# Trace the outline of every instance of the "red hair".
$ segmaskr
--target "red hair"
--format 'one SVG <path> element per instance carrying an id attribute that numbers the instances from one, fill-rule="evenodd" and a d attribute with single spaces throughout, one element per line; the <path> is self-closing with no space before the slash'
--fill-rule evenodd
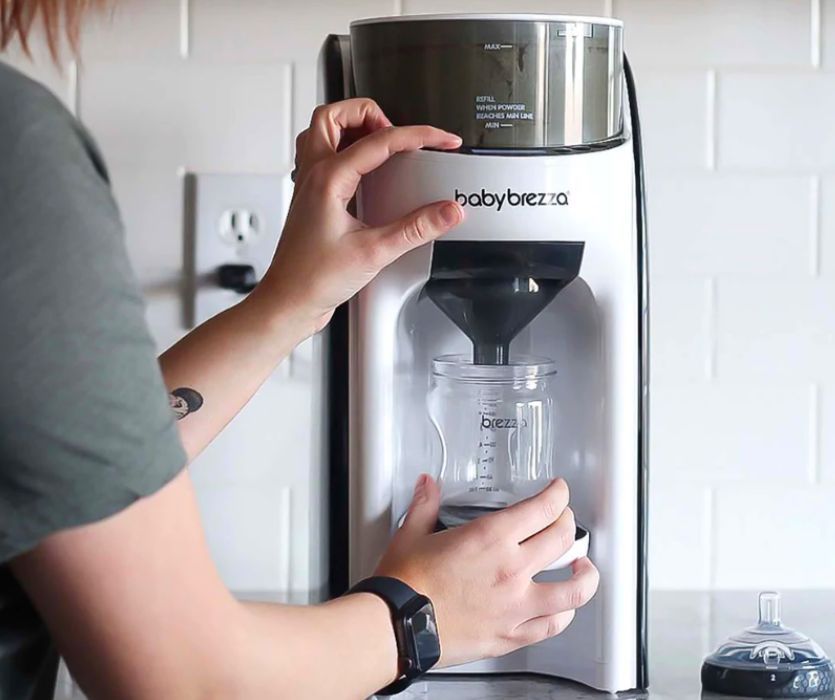
<path id="1" fill-rule="evenodd" d="M 38 20 L 41 24 L 52 56 L 57 59 L 63 36 L 67 39 L 73 51 L 77 51 L 80 22 L 83 12 L 92 5 L 97 4 L 99 0 L 0 0 L 0 51 L 4 50 L 17 37 L 24 51 L 29 54 L 29 41 L 31 29 Z"/>

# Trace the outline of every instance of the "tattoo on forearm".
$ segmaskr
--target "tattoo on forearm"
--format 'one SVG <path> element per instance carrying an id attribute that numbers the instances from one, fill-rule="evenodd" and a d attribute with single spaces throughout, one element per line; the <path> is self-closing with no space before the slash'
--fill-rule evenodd
<path id="1" fill-rule="evenodd" d="M 191 413 L 198 411 L 203 405 L 203 396 L 195 390 L 190 388 L 182 387 L 172 391 L 169 395 L 170 408 L 174 411 L 177 421 L 181 420 Z"/>

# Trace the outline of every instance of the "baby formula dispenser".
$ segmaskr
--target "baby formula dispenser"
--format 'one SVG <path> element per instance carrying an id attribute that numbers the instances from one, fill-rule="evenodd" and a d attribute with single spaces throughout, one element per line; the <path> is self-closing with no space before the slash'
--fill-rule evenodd
<path id="1" fill-rule="evenodd" d="M 610 692 L 646 687 L 646 555 L 648 360 L 647 276 L 640 135 L 634 86 L 622 49 L 622 23 L 614 19 L 512 14 L 390 17 L 353 22 L 349 36 L 329 36 L 321 55 L 323 97 L 327 102 L 358 95 L 376 100 L 395 125 L 428 123 L 463 136 L 459 151 L 398 154 L 363 180 L 357 199 L 357 215 L 371 226 L 390 221 L 434 200 L 455 199 L 465 208 L 465 221 L 442 239 L 402 257 L 336 313 L 325 338 L 323 402 L 329 492 L 331 593 L 337 595 L 371 572 L 407 508 L 417 476 L 430 471 L 440 482 L 442 497 L 439 527 L 452 527 L 538 492 L 554 477 L 567 479 L 578 526 L 575 549 L 537 576 L 552 581 L 569 575 L 563 564 L 587 550 L 602 574 L 598 593 L 562 635 L 506 656 L 445 670 L 460 674 L 533 673 L 567 678 Z"/>

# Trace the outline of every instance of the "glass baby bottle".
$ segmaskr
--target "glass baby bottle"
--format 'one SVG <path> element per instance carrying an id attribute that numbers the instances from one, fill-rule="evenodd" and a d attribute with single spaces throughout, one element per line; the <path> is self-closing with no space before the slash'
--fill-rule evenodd
<path id="1" fill-rule="evenodd" d="M 433 360 L 428 405 L 429 413 L 440 439 L 442 461 L 439 480 L 441 491 L 440 523 L 448 528 L 460 525 L 493 510 L 500 509 L 541 491 L 554 476 L 552 472 L 552 450 L 554 411 L 551 383 L 555 373 L 554 363 L 546 358 L 518 356 L 510 364 L 494 365 L 473 364 L 469 355 L 445 355 Z"/>

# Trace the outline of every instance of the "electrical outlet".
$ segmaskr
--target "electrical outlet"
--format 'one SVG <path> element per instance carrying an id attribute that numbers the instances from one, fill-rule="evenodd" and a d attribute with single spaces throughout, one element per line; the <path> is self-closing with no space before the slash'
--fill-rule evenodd
<path id="1" fill-rule="evenodd" d="M 184 322 L 187 327 L 193 327 L 236 303 L 262 277 L 269 266 L 284 223 L 292 192 L 292 185 L 289 175 L 213 174 L 188 173 L 185 179 L 185 289 Z"/>
<path id="2" fill-rule="evenodd" d="M 258 213 L 244 208 L 237 208 L 224 211 L 218 223 L 218 227 L 221 238 L 228 244 L 232 245 L 245 246 L 254 242 L 261 232 L 261 220 Z"/>

